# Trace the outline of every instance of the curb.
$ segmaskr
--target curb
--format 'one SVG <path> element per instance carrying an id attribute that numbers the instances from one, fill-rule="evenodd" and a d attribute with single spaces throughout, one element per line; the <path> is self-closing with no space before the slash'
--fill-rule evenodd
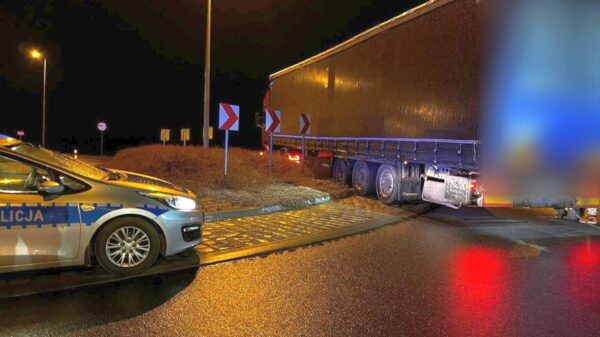
<path id="1" fill-rule="evenodd" d="M 249 247 L 219 252 L 200 254 L 200 265 L 204 266 L 254 257 L 267 255 L 273 253 L 324 242 L 350 236 L 361 233 L 366 232 L 393 224 L 413 219 L 434 209 L 435 205 L 425 203 L 418 205 L 410 210 L 413 214 L 405 215 L 390 215 L 378 220 L 359 223 L 343 228 L 327 231 L 318 234 L 257 245 Z"/>
<path id="2" fill-rule="evenodd" d="M 334 200 L 332 196 L 329 195 L 325 197 L 318 197 L 304 200 L 299 207 L 293 207 L 281 205 L 277 205 L 259 208 L 252 208 L 228 211 L 205 213 L 205 223 L 215 222 L 238 218 L 245 217 L 251 217 L 286 211 L 302 209 L 305 208 L 330 202 Z"/>

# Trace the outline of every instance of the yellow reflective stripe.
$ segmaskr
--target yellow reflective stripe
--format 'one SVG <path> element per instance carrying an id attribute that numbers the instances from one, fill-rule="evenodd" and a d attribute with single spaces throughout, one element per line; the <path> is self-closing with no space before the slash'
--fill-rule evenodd
<path id="1" fill-rule="evenodd" d="M 577 198 L 576 205 L 576 206 L 580 208 L 591 207 L 596 207 L 600 206 L 600 198 Z"/>
<path id="2" fill-rule="evenodd" d="M 504 196 L 492 196 L 484 195 L 484 199 L 483 204 L 484 207 L 512 207 L 513 205 L 513 201 L 512 197 Z"/>

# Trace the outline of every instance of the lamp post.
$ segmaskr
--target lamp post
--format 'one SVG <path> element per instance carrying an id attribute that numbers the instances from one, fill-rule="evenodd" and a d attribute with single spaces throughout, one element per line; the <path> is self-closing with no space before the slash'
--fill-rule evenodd
<path id="1" fill-rule="evenodd" d="M 206 38 L 206 45 L 205 52 L 206 50 L 205 61 L 204 88 L 204 103 L 203 126 L 203 147 L 208 149 L 209 145 L 209 123 L 210 101 L 210 83 L 211 61 L 211 11 L 212 13 L 211 4 L 212 0 L 207 0 L 207 15 Z"/>
<path id="2" fill-rule="evenodd" d="M 42 138 L 41 142 L 43 147 L 47 146 L 46 145 L 46 90 L 47 68 L 47 63 L 46 58 L 41 52 L 36 49 L 32 49 L 30 53 L 31 57 L 36 60 L 40 60 L 43 59 L 43 88 L 42 111 Z"/>

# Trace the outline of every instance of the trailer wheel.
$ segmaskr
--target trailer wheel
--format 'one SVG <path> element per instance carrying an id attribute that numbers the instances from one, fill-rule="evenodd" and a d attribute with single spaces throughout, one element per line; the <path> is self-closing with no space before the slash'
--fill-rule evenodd
<path id="1" fill-rule="evenodd" d="M 361 196 L 366 196 L 371 195 L 375 193 L 375 182 L 376 174 L 377 170 L 375 165 L 362 161 L 357 161 L 354 165 L 352 176 L 352 183 L 355 191 Z"/>
<path id="2" fill-rule="evenodd" d="M 332 175 L 334 182 L 345 184 L 347 181 L 346 177 L 347 175 L 347 162 L 342 159 L 335 159 L 332 172 Z"/>
<path id="3" fill-rule="evenodd" d="M 398 201 L 398 193 L 399 183 L 398 178 L 397 169 L 390 165 L 384 164 L 379 167 L 377 172 L 376 181 L 376 191 L 378 199 L 382 202 L 386 204 L 392 204 Z"/>

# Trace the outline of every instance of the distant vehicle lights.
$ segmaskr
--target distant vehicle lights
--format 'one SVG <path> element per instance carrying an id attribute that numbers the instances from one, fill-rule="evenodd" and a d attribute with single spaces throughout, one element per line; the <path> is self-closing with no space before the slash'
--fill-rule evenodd
<path id="1" fill-rule="evenodd" d="M 300 162 L 301 159 L 300 154 L 293 153 L 289 153 L 291 154 L 288 154 L 288 160 L 296 162 Z"/>

